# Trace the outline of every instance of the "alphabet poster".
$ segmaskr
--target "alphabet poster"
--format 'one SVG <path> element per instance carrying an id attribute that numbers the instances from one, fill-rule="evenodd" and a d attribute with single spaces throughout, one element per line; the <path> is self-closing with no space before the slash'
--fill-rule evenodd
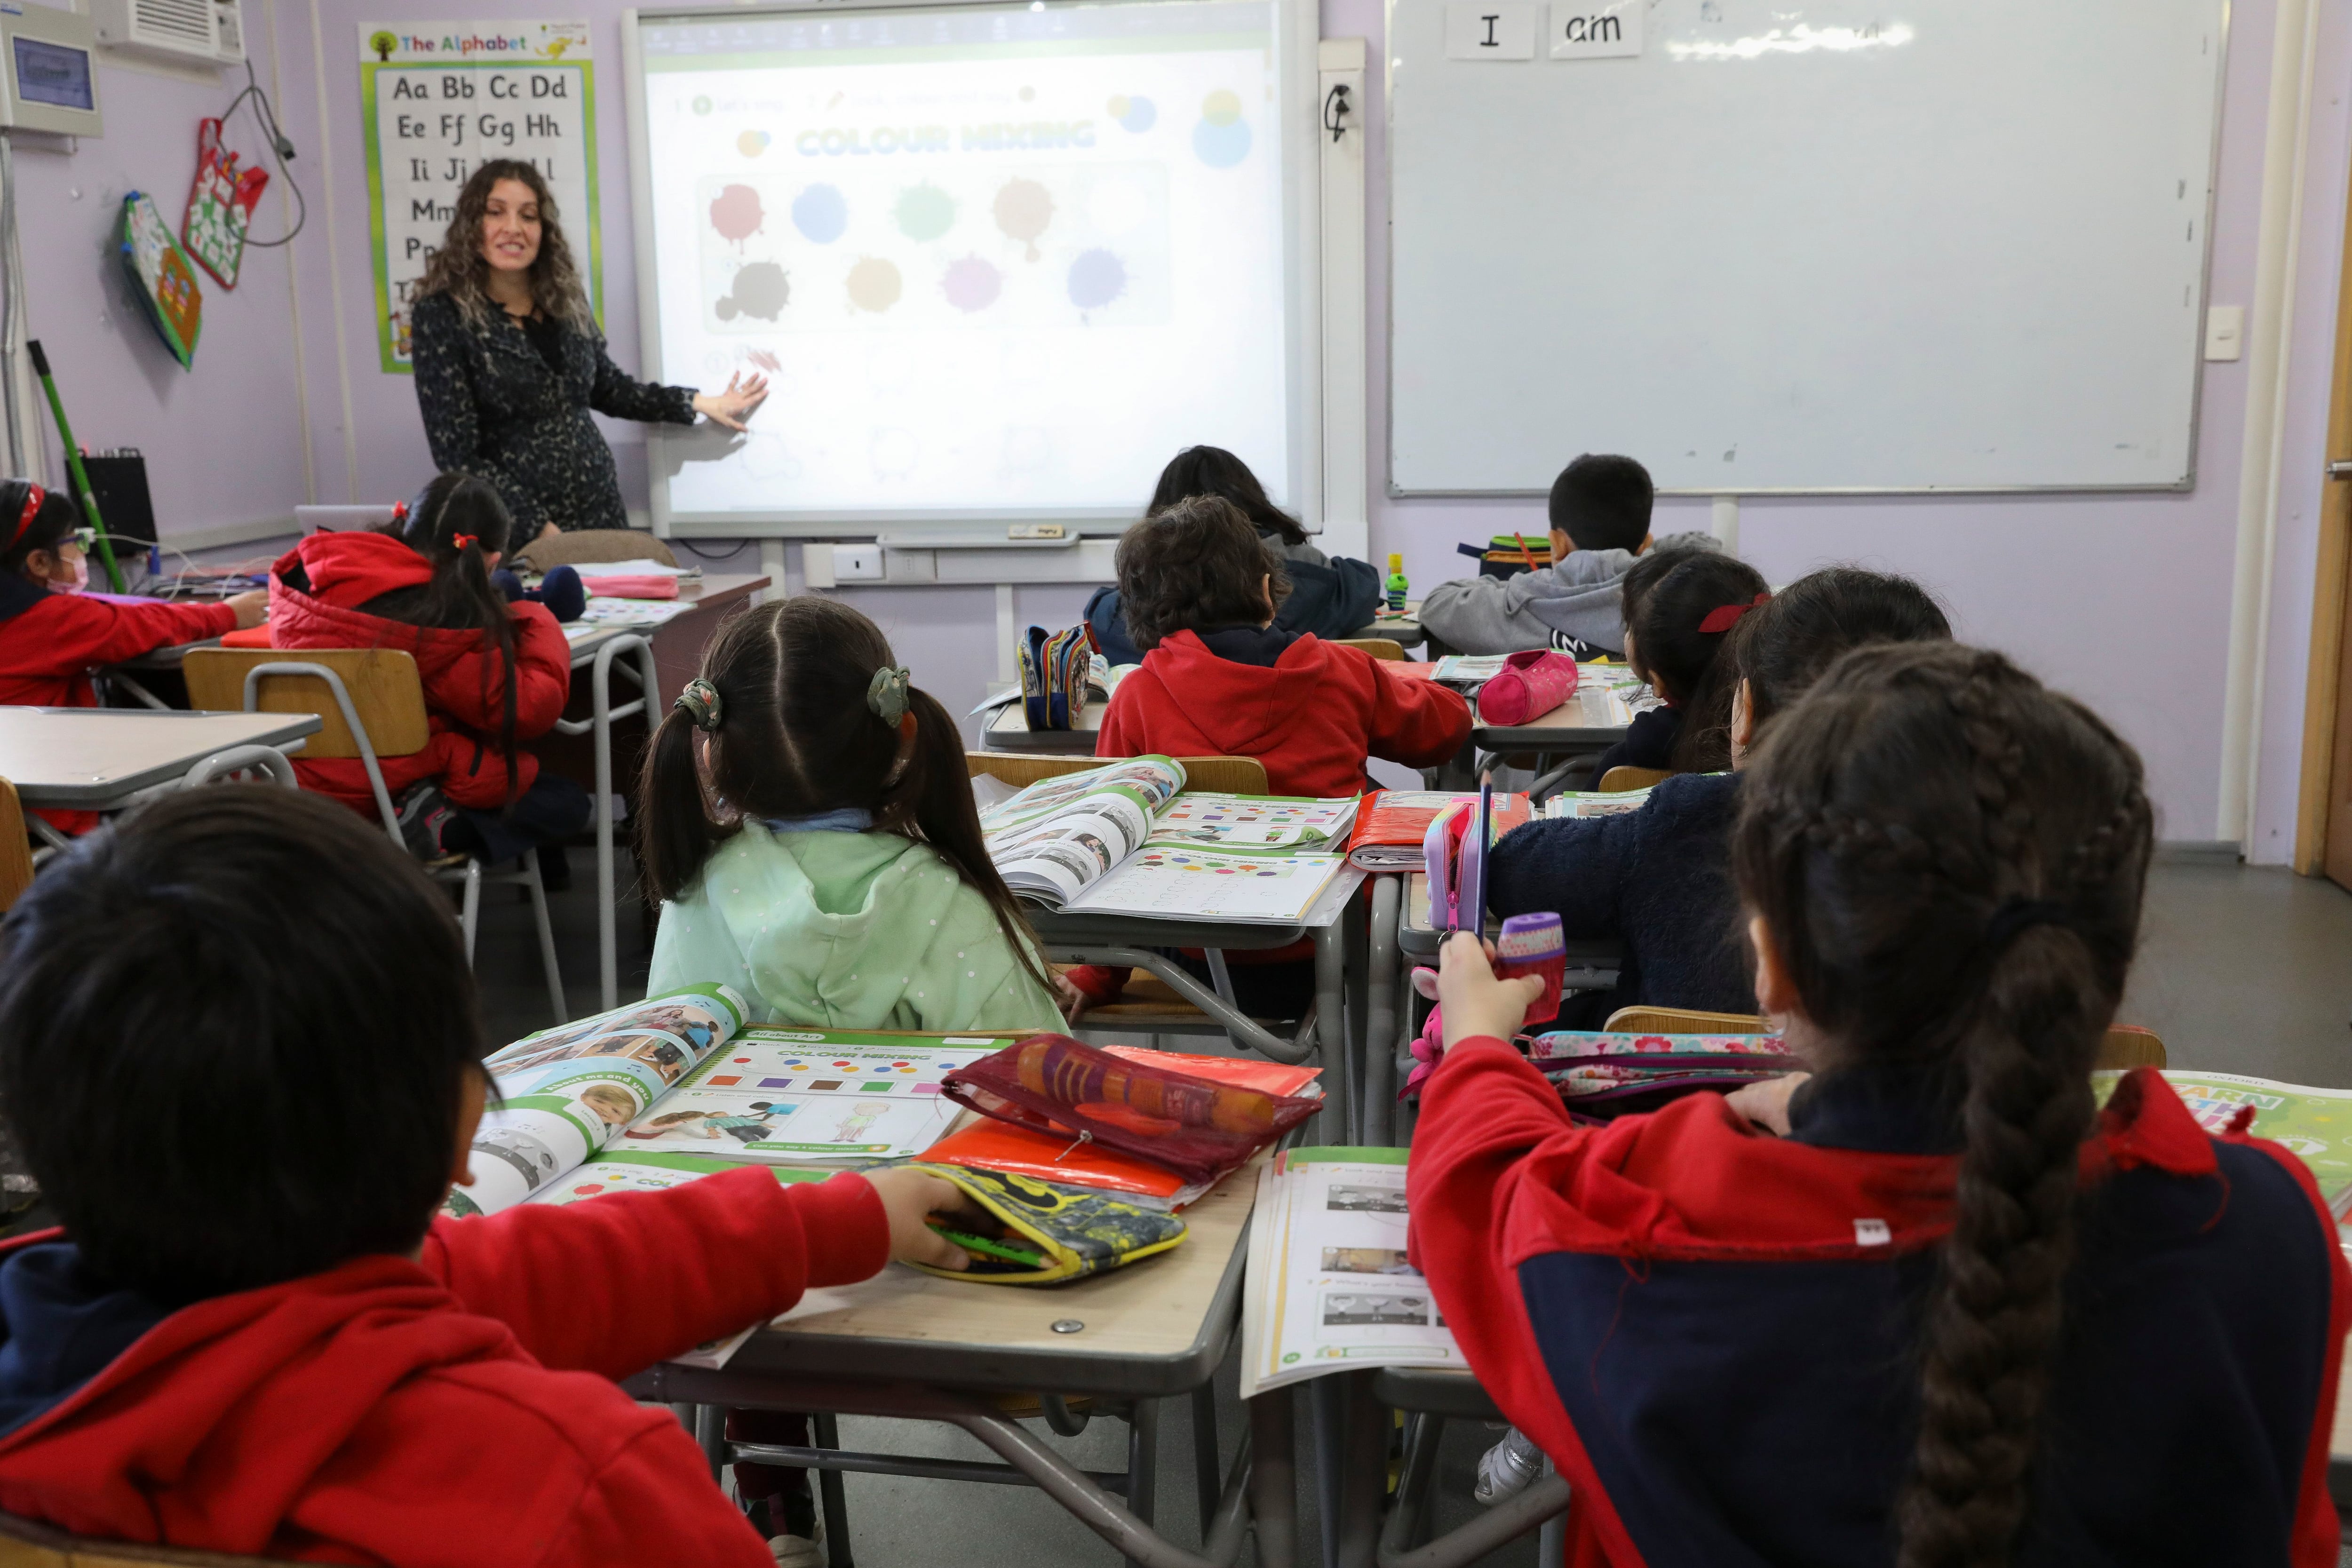
<path id="1" fill-rule="evenodd" d="M 583 21 L 360 22 L 362 98 L 381 367 L 387 374 L 410 373 L 410 312 L 417 282 L 446 233 L 460 190 L 478 165 L 495 157 L 520 159 L 535 166 L 552 190 L 561 222 L 599 321 L 602 304 L 593 84 L 588 23 Z"/>

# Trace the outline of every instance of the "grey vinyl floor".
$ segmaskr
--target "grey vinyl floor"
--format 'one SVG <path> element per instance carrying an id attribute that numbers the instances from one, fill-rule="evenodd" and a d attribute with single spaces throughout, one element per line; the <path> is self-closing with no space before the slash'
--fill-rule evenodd
<path id="1" fill-rule="evenodd" d="M 2213 863 L 2162 862 L 2152 872 L 2141 949 L 2120 1018 L 2158 1030 L 2173 1063 L 2352 1089 L 2352 892 L 2277 870 Z M 852 1552 L 869 1568 L 1040 1568 L 1041 1564 L 1114 1564 L 1117 1554 L 1038 1492 L 1018 1488 L 852 1475 L 846 1481 Z M 501 895 L 486 899 L 477 967 L 492 1039 L 508 1040 L 547 1025 L 547 1005 L 527 909 Z M 594 1010 L 596 981 L 593 857 L 573 850 L 574 888 L 552 900 L 559 948 L 574 1016 Z M 1188 1402 L 1170 1400 L 1161 1417 L 1158 1517 L 1171 1540 L 1188 1546 L 1199 1541 Z M 840 1424 L 845 1447 L 980 1460 L 992 1456 L 960 1431 L 925 1424 L 850 1418 Z M 1447 1431 L 1438 1487 L 1440 1531 L 1475 1511 L 1468 1495 L 1478 1454 L 1497 1434 L 1459 1423 Z M 1109 1471 L 1125 1468 L 1126 1424 L 1100 1416 L 1077 1438 L 1046 1437 L 1082 1468 Z M 622 997 L 641 995 L 650 939 L 636 905 L 624 898 L 619 926 Z M 1216 1379 L 1221 1457 L 1229 1461 L 1243 1426 L 1231 1360 Z M 1305 1455 L 1302 1407 L 1299 1522 L 1301 1561 L 1314 1562 L 1320 1526 Z M 1531 1537 L 1496 1552 L 1485 1563 L 1527 1568 L 1536 1557 Z"/>

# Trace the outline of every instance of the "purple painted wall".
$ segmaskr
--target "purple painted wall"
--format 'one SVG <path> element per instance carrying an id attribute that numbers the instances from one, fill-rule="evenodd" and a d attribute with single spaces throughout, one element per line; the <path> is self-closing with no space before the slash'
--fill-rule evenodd
<path id="1" fill-rule="evenodd" d="M 99 82 L 108 133 L 72 153 L 19 150 L 15 160 L 29 330 L 47 352 L 79 441 L 89 449 L 135 447 L 145 455 L 161 530 L 181 533 L 289 517 L 304 493 L 287 253 L 249 248 L 233 292 L 204 276 L 204 323 L 192 370 L 180 368 L 144 314 L 116 253 L 121 200 L 130 190 L 147 191 L 173 226 L 181 222 L 194 166 L 197 121 L 225 109 L 234 89 L 206 86 L 101 63 Z M 287 220 L 274 182 L 256 216 L 255 231 L 265 238 L 282 234 Z M 262 150 L 249 116 L 240 112 L 228 142 L 251 157 Z M 45 407 L 41 416 L 50 480 L 64 479 L 61 453 Z M 316 162 L 298 157 L 295 166 L 308 186 L 323 174 Z M 268 39 L 256 36 L 257 67 L 268 81 Z"/>

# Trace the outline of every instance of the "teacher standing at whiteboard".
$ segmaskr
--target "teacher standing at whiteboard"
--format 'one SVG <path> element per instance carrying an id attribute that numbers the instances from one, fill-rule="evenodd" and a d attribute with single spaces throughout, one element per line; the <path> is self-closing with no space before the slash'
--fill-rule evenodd
<path id="1" fill-rule="evenodd" d="M 437 468 L 476 474 L 494 484 L 516 520 L 520 540 L 570 530 L 625 528 L 628 523 L 610 449 L 589 415 L 690 425 L 700 416 L 737 432 L 767 395 L 764 377 L 732 378 L 720 394 L 639 383 L 617 368 L 606 353 L 547 185 L 534 167 L 519 160 L 493 160 L 478 168 L 462 190 L 445 239 L 427 265 L 412 314 L 412 360 L 420 410 Z"/>

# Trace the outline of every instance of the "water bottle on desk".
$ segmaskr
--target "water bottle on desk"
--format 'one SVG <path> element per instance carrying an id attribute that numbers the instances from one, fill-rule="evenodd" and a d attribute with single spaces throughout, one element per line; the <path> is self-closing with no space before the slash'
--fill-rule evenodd
<path id="1" fill-rule="evenodd" d="M 1390 615 L 1401 615 L 1404 614 L 1410 584 L 1402 569 L 1402 553 L 1391 552 L 1388 556 L 1389 571 L 1385 584 L 1385 606 Z"/>

